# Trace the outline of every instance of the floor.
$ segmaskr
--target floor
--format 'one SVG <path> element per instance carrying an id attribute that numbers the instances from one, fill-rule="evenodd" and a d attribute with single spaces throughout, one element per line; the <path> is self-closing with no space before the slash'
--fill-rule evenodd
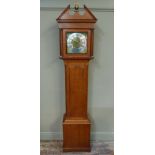
<path id="1" fill-rule="evenodd" d="M 113 155 L 113 153 L 114 143 L 112 142 L 95 141 L 94 140 L 91 144 L 91 152 L 85 152 L 77 153 L 79 152 L 72 153 L 74 152 L 68 153 L 63 153 L 62 150 L 62 141 L 41 141 L 40 146 L 41 144 L 40 149 L 41 152 L 40 155 Z"/>

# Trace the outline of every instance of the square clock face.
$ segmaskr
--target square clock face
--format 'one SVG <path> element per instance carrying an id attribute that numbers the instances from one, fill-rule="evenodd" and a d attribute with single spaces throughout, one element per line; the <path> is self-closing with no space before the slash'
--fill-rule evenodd
<path id="1" fill-rule="evenodd" d="M 87 53 L 87 39 L 88 33 L 86 32 L 67 32 L 67 53 L 70 54 L 75 54 L 73 53 L 78 54 L 83 54 Z"/>

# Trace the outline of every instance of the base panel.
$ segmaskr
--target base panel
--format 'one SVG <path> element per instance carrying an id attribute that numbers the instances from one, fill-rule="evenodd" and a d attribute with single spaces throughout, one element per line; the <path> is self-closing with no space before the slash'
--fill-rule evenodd
<path id="1" fill-rule="evenodd" d="M 81 152 L 89 152 L 91 150 L 90 147 L 90 121 L 85 119 L 83 120 L 74 120 L 64 119 L 63 126 L 63 151 L 66 152 L 72 152 L 76 151 Z"/>

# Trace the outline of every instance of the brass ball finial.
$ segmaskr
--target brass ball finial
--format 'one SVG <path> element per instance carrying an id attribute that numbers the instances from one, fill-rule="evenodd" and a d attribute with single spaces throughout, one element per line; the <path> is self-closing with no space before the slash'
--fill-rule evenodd
<path id="1" fill-rule="evenodd" d="M 79 9 L 79 5 L 77 1 L 75 1 L 74 8 L 75 11 L 78 11 Z"/>

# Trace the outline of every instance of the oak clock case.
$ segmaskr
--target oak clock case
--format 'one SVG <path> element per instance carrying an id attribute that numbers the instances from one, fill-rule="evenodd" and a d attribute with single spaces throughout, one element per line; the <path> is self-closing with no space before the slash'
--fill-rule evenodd
<path id="1" fill-rule="evenodd" d="M 88 8 L 84 4 L 84 13 L 82 16 L 77 8 L 72 15 L 70 13 L 71 9 L 69 4 L 56 20 L 57 20 L 59 28 L 60 34 L 59 32 L 60 44 L 60 58 L 63 59 L 65 68 L 65 89 L 66 107 L 66 111 L 64 115 L 63 122 L 63 152 L 76 151 L 91 151 L 90 142 L 90 135 L 91 123 L 87 113 L 88 89 L 88 68 L 89 62 L 93 57 L 94 30 L 97 19 Z"/>

